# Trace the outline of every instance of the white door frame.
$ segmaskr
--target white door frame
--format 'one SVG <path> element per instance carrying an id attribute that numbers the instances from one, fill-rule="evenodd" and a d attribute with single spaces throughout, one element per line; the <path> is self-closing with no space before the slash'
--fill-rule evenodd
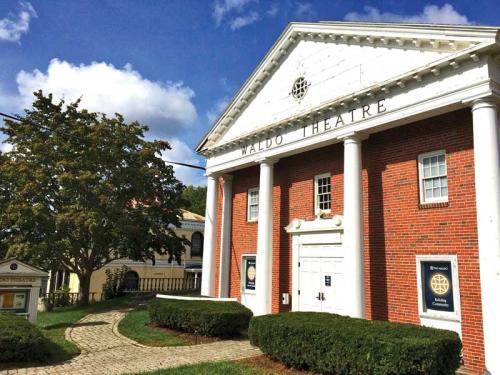
<path id="1" fill-rule="evenodd" d="M 341 215 L 336 215 L 330 219 L 317 219 L 313 221 L 308 221 L 296 219 L 291 222 L 285 229 L 288 233 L 292 234 L 292 299 L 291 303 L 292 311 L 298 311 L 299 307 L 299 262 L 301 249 L 302 245 L 334 245 L 334 250 L 327 253 L 315 249 L 309 252 L 306 256 L 327 258 L 330 257 L 345 257 L 342 246 L 343 240 L 343 219 Z"/>

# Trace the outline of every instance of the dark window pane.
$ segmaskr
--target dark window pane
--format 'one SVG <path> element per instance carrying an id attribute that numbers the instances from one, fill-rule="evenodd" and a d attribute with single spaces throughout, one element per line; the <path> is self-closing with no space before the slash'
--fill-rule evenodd
<path id="1" fill-rule="evenodd" d="M 191 256 L 202 256 L 203 254 L 203 236 L 200 232 L 196 232 L 192 234 L 191 243 Z"/>

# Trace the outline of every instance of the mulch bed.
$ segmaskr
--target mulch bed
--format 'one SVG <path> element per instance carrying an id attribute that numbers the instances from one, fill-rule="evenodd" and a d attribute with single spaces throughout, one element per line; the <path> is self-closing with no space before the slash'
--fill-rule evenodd
<path id="1" fill-rule="evenodd" d="M 269 357 L 264 355 L 248 358 L 236 361 L 236 362 L 242 363 L 250 367 L 257 368 L 269 371 L 270 373 L 282 375 L 315 375 L 314 373 L 305 371 L 295 370 L 297 369 L 288 368 L 280 362 L 276 361 Z"/>
<path id="2" fill-rule="evenodd" d="M 186 345 L 193 345 L 210 343 L 220 341 L 220 339 L 215 337 L 200 336 L 185 332 L 183 332 L 171 329 L 154 324 L 149 324 L 149 327 L 166 333 L 172 336 L 178 337 L 186 343 Z"/>

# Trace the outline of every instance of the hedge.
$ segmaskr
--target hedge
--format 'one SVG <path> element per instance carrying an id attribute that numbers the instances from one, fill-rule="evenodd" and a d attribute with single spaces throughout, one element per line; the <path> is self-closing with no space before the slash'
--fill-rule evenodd
<path id="1" fill-rule="evenodd" d="M 48 350 L 49 346 L 48 338 L 47 340 L 37 327 L 33 325 L 24 317 L 6 313 L 0 313 L 0 362 L 34 361 L 46 359 L 50 355 Z"/>
<path id="2" fill-rule="evenodd" d="M 290 367 L 326 374 L 428 374 L 433 375 L 454 374 L 460 365 L 461 342 L 459 336 L 454 332 L 408 324 L 394 323 L 356 319 L 327 313 L 293 312 L 274 315 L 267 315 L 252 318 L 248 332 L 251 343 L 260 348 L 263 352 Z"/>
<path id="3" fill-rule="evenodd" d="M 251 310 L 236 302 L 226 302 L 194 300 L 188 301 L 184 300 L 154 299 L 147 304 L 151 322 L 165 327 L 177 330 L 206 336 L 223 337 L 232 337 L 240 335 L 243 331 L 247 329 L 252 315 Z"/>

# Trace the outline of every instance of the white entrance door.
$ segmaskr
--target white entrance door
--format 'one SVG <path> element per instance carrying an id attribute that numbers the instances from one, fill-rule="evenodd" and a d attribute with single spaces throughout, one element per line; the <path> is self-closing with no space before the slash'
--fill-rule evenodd
<path id="1" fill-rule="evenodd" d="M 345 286 L 344 285 L 344 267 L 343 258 L 339 257 L 335 258 L 305 257 L 301 257 L 299 270 L 299 311 L 309 311 L 328 312 L 342 314 L 344 310 L 343 307 Z"/>
<path id="2" fill-rule="evenodd" d="M 321 258 L 301 258 L 300 263 L 299 286 L 299 298 L 300 300 L 299 311 L 322 311 L 322 305 L 320 296 L 321 288 L 320 282 L 321 276 Z"/>

